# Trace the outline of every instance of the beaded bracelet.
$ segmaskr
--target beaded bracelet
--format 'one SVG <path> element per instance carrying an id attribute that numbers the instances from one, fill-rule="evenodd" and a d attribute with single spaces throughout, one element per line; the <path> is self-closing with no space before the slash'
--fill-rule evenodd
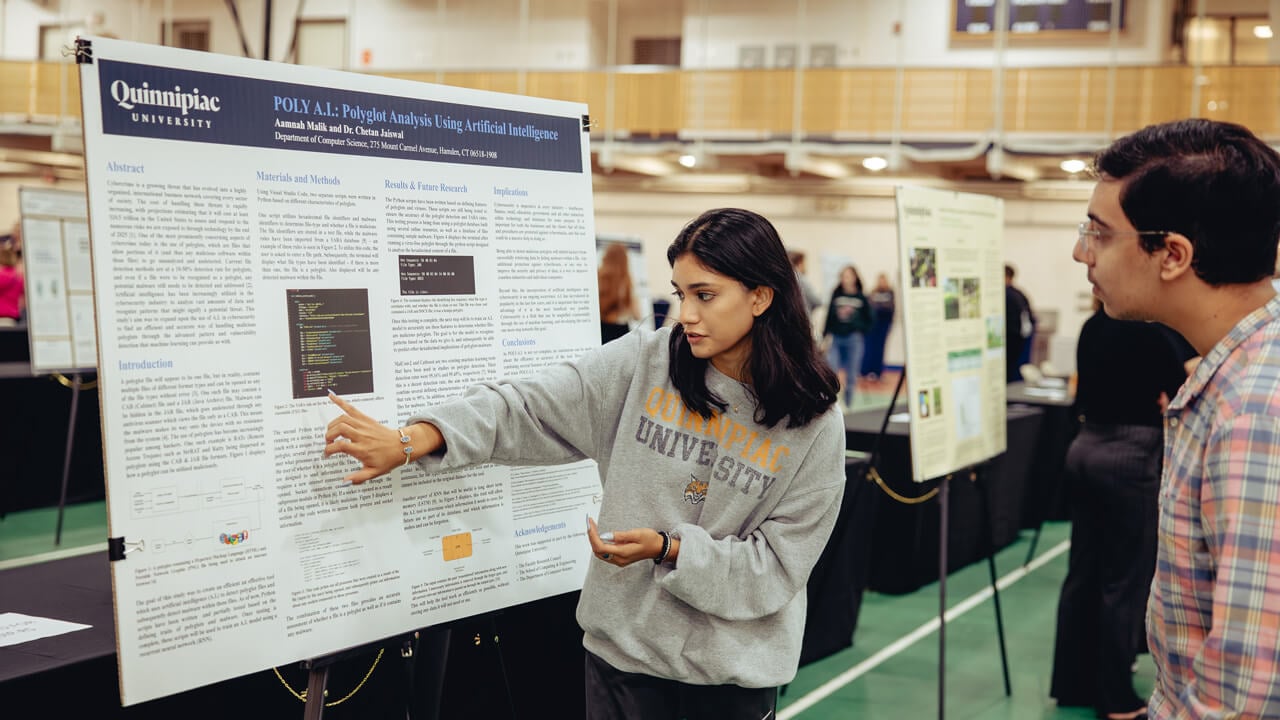
<path id="1" fill-rule="evenodd" d="M 664 562 L 671 549 L 671 539 L 668 533 L 664 531 L 658 531 L 658 534 L 662 537 L 663 543 L 661 553 L 653 559 L 655 565 L 659 565 Z"/>

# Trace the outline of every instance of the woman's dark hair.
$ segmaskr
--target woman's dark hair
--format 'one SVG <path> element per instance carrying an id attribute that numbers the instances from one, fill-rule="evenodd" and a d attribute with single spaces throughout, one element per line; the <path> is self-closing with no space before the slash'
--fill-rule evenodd
<path id="1" fill-rule="evenodd" d="M 1124 183 L 1119 202 L 1128 220 L 1138 231 L 1175 232 L 1188 238 L 1194 247 L 1192 270 L 1209 285 L 1256 282 L 1273 274 L 1280 231 L 1280 155 L 1241 125 L 1203 119 L 1190 119 L 1150 126 L 1116 141 L 1094 159 L 1094 169 Z M 1165 237 L 1158 235 L 1139 236 L 1141 247 L 1149 254 L 1164 246 Z"/>
<path id="2" fill-rule="evenodd" d="M 752 391 L 758 402 L 754 420 L 770 428 L 788 416 L 787 428 L 804 426 L 835 403 L 840 388 L 836 375 L 818 352 L 795 272 L 777 232 L 768 219 L 747 210 L 728 208 L 707 211 L 686 225 L 667 250 L 668 262 L 673 265 L 677 258 L 690 254 L 711 271 L 737 280 L 749 290 L 764 286 L 774 290 L 772 304 L 752 323 L 749 367 Z M 681 325 L 676 324 L 670 336 L 670 378 L 689 409 L 708 419 L 713 407 L 723 412 L 728 405 L 706 387 L 706 372 L 709 361 L 693 356 Z"/>

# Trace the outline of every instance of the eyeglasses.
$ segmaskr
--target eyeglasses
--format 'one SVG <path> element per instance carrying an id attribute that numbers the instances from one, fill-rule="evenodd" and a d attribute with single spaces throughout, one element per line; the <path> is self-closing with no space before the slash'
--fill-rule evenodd
<path id="1" fill-rule="evenodd" d="M 1110 238 L 1117 235 L 1150 236 L 1167 236 L 1174 231 L 1151 231 L 1098 229 L 1092 226 L 1092 222 L 1080 222 L 1078 226 L 1078 244 L 1081 250 L 1087 250 L 1092 247 L 1096 247 L 1096 243 L 1101 240 Z"/>

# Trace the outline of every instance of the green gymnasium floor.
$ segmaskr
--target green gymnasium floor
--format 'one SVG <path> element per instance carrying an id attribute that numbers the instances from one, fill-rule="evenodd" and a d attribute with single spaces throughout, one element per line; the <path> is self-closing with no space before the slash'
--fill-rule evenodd
<path id="1" fill-rule="evenodd" d="M 1023 570 L 1033 532 L 1027 531 L 996 558 L 1013 696 L 1004 695 L 994 612 L 986 563 L 976 563 L 949 576 L 947 586 L 949 615 L 946 630 L 946 717 L 955 720 L 1034 720 L 1094 718 L 1091 708 L 1058 708 L 1048 695 L 1058 593 L 1067 569 L 1068 522 L 1047 523 L 1037 544 L 1037 557 Z M 895 720 L 938 717 L 938 587 L 935 583 L 907 595 L 893 596 L 869 593 L 865 595 L 852 648 L 803 668 L 780 699 L 780 720 Z M 105 502 L 68 506 L 61 546 L 55 546 L 56 507 L 11 513 L 0 521 L 0 568 L 105 549 L 106 525 Z M 859 393 L 855 408 L 884 406 L 893 385 Z M 1143 696 L 1150 691 L 1154 672 L 1148 656 L 1141 656 L 1134 685 Z"/>

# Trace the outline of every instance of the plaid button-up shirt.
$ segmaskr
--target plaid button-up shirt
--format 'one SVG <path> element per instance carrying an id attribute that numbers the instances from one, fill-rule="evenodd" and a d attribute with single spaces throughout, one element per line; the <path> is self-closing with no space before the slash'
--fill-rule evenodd
<path id="1" fill-rule="evenodd" d="M 1147 631 L 1158 675 L 1149 707 L 1150 718 L 1280 718 L 1280 300 L 1278 296 L 1240 321 L 1207 355 L 1176 396 L 1165 415 L 1165 462 L 1160 494 L 1158 561 L 1148 608 Z"/>

